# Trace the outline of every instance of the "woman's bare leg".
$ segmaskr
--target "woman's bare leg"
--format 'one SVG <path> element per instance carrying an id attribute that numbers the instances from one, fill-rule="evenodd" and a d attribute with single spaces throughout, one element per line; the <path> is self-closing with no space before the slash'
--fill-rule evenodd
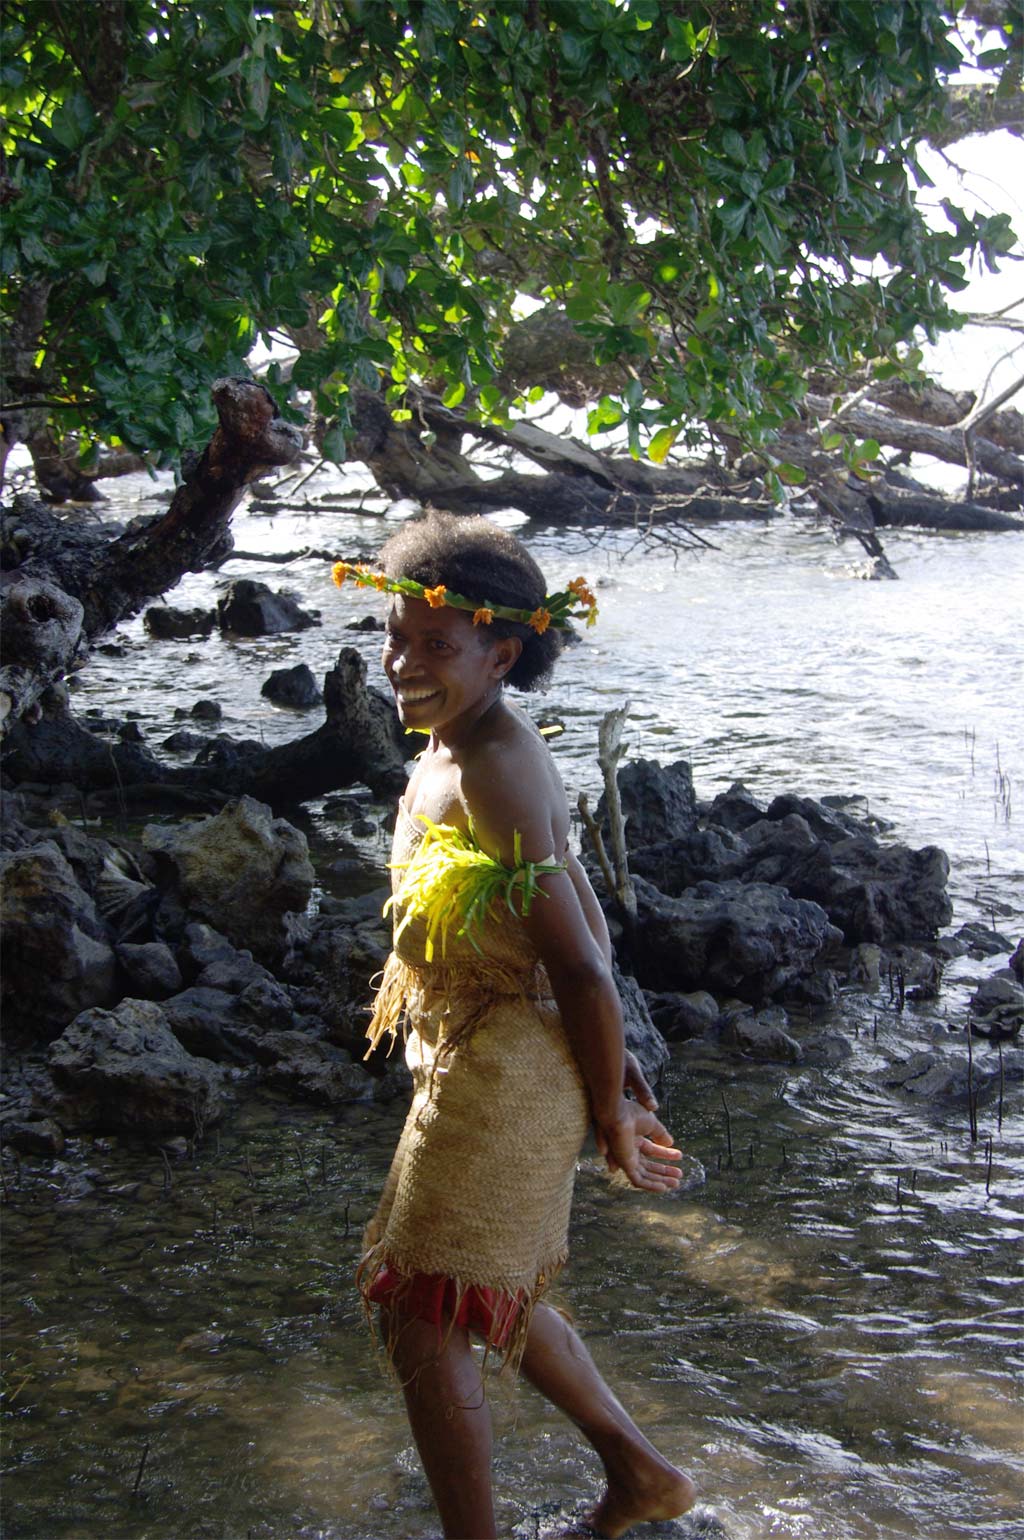
<path id="1" fill-rule="evenodd" d="M 636 1523 L 679 1516 L 692 1506 L 696 1495 L 692 1481 L 660 1455 L 637 1427 L 602 1378 L 585 1346 L 567 1321 L 548 1306 L 538 1305 L 533 1312 L 522 1367 L 532 1384 L 577 1425 L 601 1458 L 607 1477 L 607 1490 L 587 1520 L 603 1535 L 615 1540 Z"/>
<path id="2" fill-rule="evenodd" d="M 395 1368 L 401 1378 L 411 1430 L 442 1522 L 445 1540 L 492 1540 L 496 1536 L 491 1481 L 491 1420 L 480 1372 L 472 1354 L 466 1329 L 435 1325 L 391 1311 L 385 1315 L 383 1323 Z"/>

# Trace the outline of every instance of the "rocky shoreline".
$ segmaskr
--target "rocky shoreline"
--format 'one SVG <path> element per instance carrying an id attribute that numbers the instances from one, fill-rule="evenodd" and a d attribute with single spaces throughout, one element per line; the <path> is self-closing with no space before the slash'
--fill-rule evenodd
<path id="1" fill-rule="evenodd" d="M 232 799 L 213 815 L 170 823 L 151 819 L 138 839 L 81 826 L 62 792 L 22 785 L 6 793 L 1 853 L 6 1081 L 0 1109 L 0 1142 L 24 1153 L 59 1156 L 68 1137 L 88 1132 L 153 1142 L 197 1141 L 258 1086 L 327 1106 L 407 1095 L 409 1077 L 399 1056 L 361 1061 L 372 979 L 387 955 L 390 933 L 381 913 L 386 887 L 344 900 L 320 893 L 304 833 L 250 795 Z M 974 924 L 940 937 L 951 916 L 944 852 L 882 841 L 888 831 L 850 799 L 779 796 L 763 807 L 738 783 L 709 803 L 697 801 L 689 766 L 639 760 L 620 769 L 619 784 L 637 903 L 635 921 L 607 905 L 618 955 L 630 1044 L 655 1078 L 674 1043 L 688 1039 L 699 1054 L 837 1069 L 853 1052 L 848 1038 L 832 1024 L 841 994 L 871 993 L 893 1015 L 939 998 L 944 962 L 963 954 L 1005 962 L 981 980 L 968 1008 L 973 1040 L 1011 1041 L 1024 1023 L 1024 946 Z M 993 1095 L 1000 1076 L 960 1030 L 928 1052 L 895 1058 L 881 1083 L 907 1097 L 958 1106 Z M 1004 1058 L 1014 1074 L 1020 1054 L 1012 1047 Z"/>

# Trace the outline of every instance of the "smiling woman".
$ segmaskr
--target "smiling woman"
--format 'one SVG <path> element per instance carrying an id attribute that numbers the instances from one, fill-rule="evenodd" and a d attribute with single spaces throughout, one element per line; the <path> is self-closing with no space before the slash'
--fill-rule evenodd
<path id="1" fill-rule="evenodd" d="M 673 1517 L 693 1504 L 694 1485 L 653 1448 L 612 1395 L 569 1323 L 543 1297 L 564 1263 L 576 1160 L 590 1124 L 609 1164 L 639 1189 L 662 1194 L 679 1185 L 678 1158 L 636 1061 L 627 1053 L 604 918 L 580 864 L 568 849 L 569 814 L 564 788 L 542 737 L 504 698 L 505 680 L 534 687 L 550 673 L 572 613 L 591 617 L 594 601 L 583 579 L 549 596 L 542 572 L 518 541 L 485 520 L 432 516 L 406 527 L 383 548 L 383 573 L 358 572 L 363 582 L 393 594 L 382 661 L 403 723 L 430 736 L 401 804 L 392 857 L 395 936 L 370 1025 L 371 1049 L 402 1031 L 414 1084 L 413 1101 L 376 1214 L 369 1224 L 358 1277 L 368 1312 L 379 1306 L 381 1331 L 403 1386 L 410 1422 L 447 1537 L 495 1536 L 490 1466 L 490 1417 L 469 1336 L 482 1338 L 486 1352 L 516 1366 L 584 1432 L 604 1462 L 608 1489 L 573 1533 L 618 1536 L 642 1520 Z"/>

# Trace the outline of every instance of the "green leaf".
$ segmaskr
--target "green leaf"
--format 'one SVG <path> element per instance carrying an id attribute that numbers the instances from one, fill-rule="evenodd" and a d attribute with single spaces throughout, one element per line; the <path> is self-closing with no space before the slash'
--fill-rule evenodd
<path id="1" fill-rule="evenodd" d="M 824 451 L 829 452 L 833 451 L 841 447 L 845 440 L 843 434 L 832 430 L 821 435 L 821 446 Z"/>
<path id="2" fill-rule="evenodd" d="M 790 485 L 800 485 L 807 481 L 807 473 L 805 469 L 790 462 L 780 462 L 775 467 L 775 471 L 779 479 L 784 483 Z"/>
<path id="3" fill-rule="evenodd" d="M 448 387 L 442 398 L 442 404 L 447 408 L 452 409 L 460 405 L 466 394 L 466 387 L 463 381 L 456 381 Z"/>
<path id="4" fill-rule="evenodd" d="M 336 423 L 329 427 L 324 436 L 321 447 L 321 453 L 324 459 L 339 465 L 344 464 L 347 458 L 348 448 L 346 436 L 344 431 L 340 424 Z"/>
<path id="5" fill-rule="evenodd" d="M 663 464 L 680 433 L 680 427 L 664 427 L 658 430 L 652 437 L 648 447 L 648 456 L 656 464 Z"/>

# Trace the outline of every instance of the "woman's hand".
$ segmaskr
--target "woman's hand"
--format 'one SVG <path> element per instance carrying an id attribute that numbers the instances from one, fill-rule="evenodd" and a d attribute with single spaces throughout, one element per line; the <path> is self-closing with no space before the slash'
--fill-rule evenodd
<path id="1" fill-rule="evenodd" d="M 616 1116 L 595 1127 L 596 1142 L 611 1171 L 621 1170 L 633 1186 L 643 1190 L 660 1193 L 674 1190 L 681 1182 L 681 1174 L 673 1163 L 682 1160 L 682 1152 L 673 1146 L 671 1135 L 655 1115 L 638 1101 L 628 1100 L 623 1096 Z"/>
<path id="2" fill-rule="evenodd" d="M 627 1049 L 624 1055 L 624 1082 L 623 1089 L 627 1096 L 630 1092 L 642 1106 L 652 1113 L 658 1111 L 658 1102 L 646 1078 L 636 1055 Z"/>

